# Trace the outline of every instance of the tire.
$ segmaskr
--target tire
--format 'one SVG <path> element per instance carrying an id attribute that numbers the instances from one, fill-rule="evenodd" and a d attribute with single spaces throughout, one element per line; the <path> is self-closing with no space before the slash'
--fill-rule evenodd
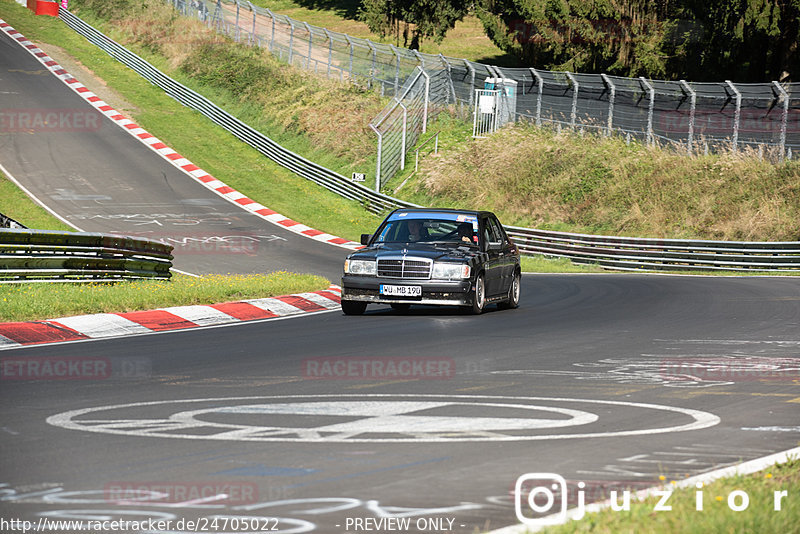
<path id="1" fill-rule="evenodd" d="M 508 299 L 498 304 L 498 309 L 516 309 L 519 305 L 521 286 L 521 275 L 519 271 L 515 271 L 511 284 L 509 288 Z"/>
<path id="2" fill-rule="evenodd" d="M 391 303 L 390 305 L 392 309 L 399 313 L 406 313 L 408 312 L 410 308 L 410 304 L 400 303 Z"/>
<path id="3" fill-rule="evenodd" d="M 366 302 L 343 300 L 341 300 L 341 306 L 342 310 L 345 315 L 361 315 L 365 312 L 367 304 Z"/>
<path id="4" fill-rule="evenodd" d="M 486 301 L 485 288 L 485 279 L 483 274 L 480 274 L 476 280 L 475 285 L 475 294 L 472 305 L 466 309 L 472 314 L 475 315 L 481 314 L 484 310 Z"/>

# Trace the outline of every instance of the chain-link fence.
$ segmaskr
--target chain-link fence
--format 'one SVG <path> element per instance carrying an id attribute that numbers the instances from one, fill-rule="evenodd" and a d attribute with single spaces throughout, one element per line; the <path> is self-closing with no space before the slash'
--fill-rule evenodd
<path id="1" fill-rule="evenodd" d="M 474 110 L 476 89 L 484 89 L 485 78 L 515 79 L 518 86 L 514 119 L 525 119 L 559 128 L 592 130 L 606 135 L 620 134 L 650 143 L 670 144 L 684 153 L 735 150 L 750 146 L 776 160 L 796 157 L 800 148 L 800 83 L 781 84 L 777 82 L 756 84 L 704 83 L 627 78 L 602 74 L 582 74 L 527 68 L 504 68 L 415 51 L 358 38 L 316 27 L 238 0 L 168 0 L 185 15 L 194 16 L 236 40 L 263 47 L 289 63 L 331 77 L 373 87 L 393 100 L 370 125 L 378 136 L 377 187 L 403 167 L 406 153 L 412 148 L 433 112 L 448 106 L 465 116 Z"/>

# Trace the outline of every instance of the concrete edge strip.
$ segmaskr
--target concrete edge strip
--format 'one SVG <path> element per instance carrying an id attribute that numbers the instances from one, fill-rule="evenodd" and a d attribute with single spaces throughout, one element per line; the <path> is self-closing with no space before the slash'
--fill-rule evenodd
<path id="1" fill-rule="evenodd" d="M 785 463 L 794 458 L 800 457 L 800 447 L 794 448 L 751 460 L 735 465 L 700 474 L 674 483 L 651 487 L 634 492 L 632 502 L 641 501 L 654 496 L 658 496 L 657 492 L 679 489 L 702 487 L 714 481 L 724 478 L 740 475 L 748 475 L 760 471 L 777 464 Z M 518 524 L 489 531 L 487 534 L 526 534 L 538 532 L 545 528 L 568 522 L 581 513 L 577 508 L 569 509 L 561 522 L 555 522 L 560 514 L 555 514 L 541 518 L 542 523 L 549 524 L 533 525 Z M 612 500 L 608 499 L 604 501 L 585 505 L 585 513 L 598 512 L 610 508 Z"/>
<path id="2" fill-rule="evenodd" d="M 214 326 L 333 310 L 340 306 L 341 287 L 332 285 L 324 290 L 259 299 L 254 299 L 210 305 L 180 306 L 124 313 L 106 313 L 65 317 L 43 321 L 0 323 L 0 350 L 38 344 L 116 337 L 190 328 Z"/>
<path id="3" fill-rule="evenodd" d="M 280 227 L 307 238 L 352 250 L 356 250 L 364 247 L 358 243 L 317 230 L 282 215 L 247 197 L 193 164 L 157 138 L 110 106 L 78 81 L 54 60 L 0 17 L 0 29 L 32 55 L 54 75 L 103 115 L 144 144 L 165 160 L 216 194 L 242 209 Z"/>

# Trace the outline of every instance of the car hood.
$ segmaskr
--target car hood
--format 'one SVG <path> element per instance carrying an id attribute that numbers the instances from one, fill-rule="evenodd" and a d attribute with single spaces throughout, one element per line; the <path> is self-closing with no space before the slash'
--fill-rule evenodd
<path id="1" fill-rule="evenodd" d="M 466 261 L 481 254 L 477 248 L 439 244 L 409 243 L 390 243 L 368 247 L 349 256 L 354 259 L 377 259 L 402 256 L 415 257 L 420 257 L 437 261 Z"/>

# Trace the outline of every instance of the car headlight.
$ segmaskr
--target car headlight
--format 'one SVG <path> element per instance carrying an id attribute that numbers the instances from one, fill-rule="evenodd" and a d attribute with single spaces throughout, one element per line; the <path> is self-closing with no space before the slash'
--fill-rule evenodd
<path id="1" fill-rule="evenodd" d="M 368 275 L 372 276 L 376 275 L 376 262 L 373 260 L 346 259 L 344 265 L 344 270 L 345 274 L 364 275 Z"/>
<path id="2" fill-rule="evenodd" d="M 455 279 L 465 279 L 470 277 L 470 266 L 466 264 L 456 263 L 434 263 L 432 274 L 432 278 L 437 279 L 446 279 L 450 280 Z"/>

